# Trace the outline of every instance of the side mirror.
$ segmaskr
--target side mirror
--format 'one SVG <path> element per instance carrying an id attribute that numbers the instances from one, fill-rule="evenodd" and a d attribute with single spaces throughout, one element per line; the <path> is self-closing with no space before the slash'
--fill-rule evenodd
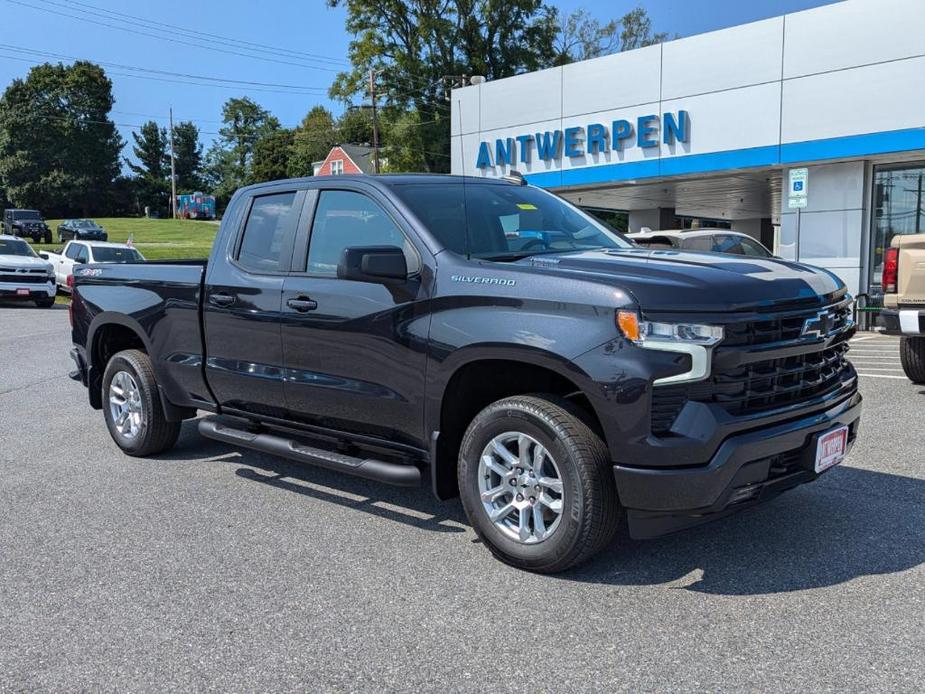
<path id="1" fill-rule="evenodd" d="M 39 252 L 38 254 L 40 258 L 45 259 L 43 260 L 48 260 L 48 254 L 45 252 Z"/>
<path id="2" fill-rule="evenodd" d="M 337 271 L 337 278 L 365 282 L 386 283 L 406 280 L 408 274 L 406 256 L 401 248 L 394 246 L 366 246 L 362 247 L 349 247 L 344 250 Z"/>

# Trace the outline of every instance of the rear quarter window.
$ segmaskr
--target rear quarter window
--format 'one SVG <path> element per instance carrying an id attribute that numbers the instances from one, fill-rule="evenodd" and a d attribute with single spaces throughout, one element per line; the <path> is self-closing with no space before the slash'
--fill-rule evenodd
<path id="1" fill-rule="evenodd" d="M 253 199 L 235 259 L 243 268 L 255 272 L 278 272 L 288 265 L 288 259 L 284 255 L 291 247 L 289 242 L 295 221 L 292 217 L 298 213 L 294 208 L 296 192 L 287 192 L 256 197 Z"/>

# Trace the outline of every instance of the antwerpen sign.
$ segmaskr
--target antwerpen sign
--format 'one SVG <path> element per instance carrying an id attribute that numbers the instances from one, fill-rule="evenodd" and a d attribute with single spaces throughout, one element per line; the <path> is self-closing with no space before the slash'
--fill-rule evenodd
<path id="1" fill-rule="evenodd" d="M 573 158 L 623 150 L 634 145 L 643 148 L 659 147 L 660 141 L 670 145 L 676 142 L 688 142 L 690 135 L 690 118 L 687 111 L 680 110 L 675 113 L 665 112 L 661 119 L 656 115 L 639 116 L 635 123 L 622 119 L 612 121 L 610 128 L 600 123 L 593 123 L 583 127 L 571 127 L 560 130 L 531 133 L 495 140 L 493 148 L 489 141 L 481 141 L 476 166 L 483 169 L 495 166 L 529 163 L 535 158 L 541 161 L 560 160 L 563 156 Z"/>

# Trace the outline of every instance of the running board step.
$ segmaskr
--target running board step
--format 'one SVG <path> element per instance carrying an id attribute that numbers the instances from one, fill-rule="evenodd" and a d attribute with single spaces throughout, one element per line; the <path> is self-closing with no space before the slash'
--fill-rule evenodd
<path id="1" fill-rule="evenodd" d="M 197 424 L 201 435 L 208 438 L 301 462 L 397 486 L 412 487 L 421 485 L 421 472 L 415 465 L 394 463 L 368 458 L 360 458 L 309 446 L 287 438 L 266 433 L 258 433 L 231 427 L 213 418 L 204 418 Z"/>

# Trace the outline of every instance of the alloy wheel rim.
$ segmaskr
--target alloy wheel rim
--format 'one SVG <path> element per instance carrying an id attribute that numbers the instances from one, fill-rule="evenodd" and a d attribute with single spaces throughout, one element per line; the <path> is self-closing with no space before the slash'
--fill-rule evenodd
<path id="1" fill-rule="evenodd" d="M 555 461 L 547 449 L 534 438 L 521 432 L 512 431 L 497 435 L 486 445 L 481 455 L 478 472 L 479 492 L 484 511 L 495 526 L 510 539 L 522 544 L 536 544 L 550 538 L 560 525 L 564 500 L 562 479 Z"/>
<path id="2" fill-rule="evenodd" d="M 141 393 L 133 376 L 125 371 L 118 371 L 111 380 L 109 391 L 109 404 L 112 420 L 121 437 L 127 440 L 135 439 L 139 435 L 143 419 L 143 407 Z"/>

